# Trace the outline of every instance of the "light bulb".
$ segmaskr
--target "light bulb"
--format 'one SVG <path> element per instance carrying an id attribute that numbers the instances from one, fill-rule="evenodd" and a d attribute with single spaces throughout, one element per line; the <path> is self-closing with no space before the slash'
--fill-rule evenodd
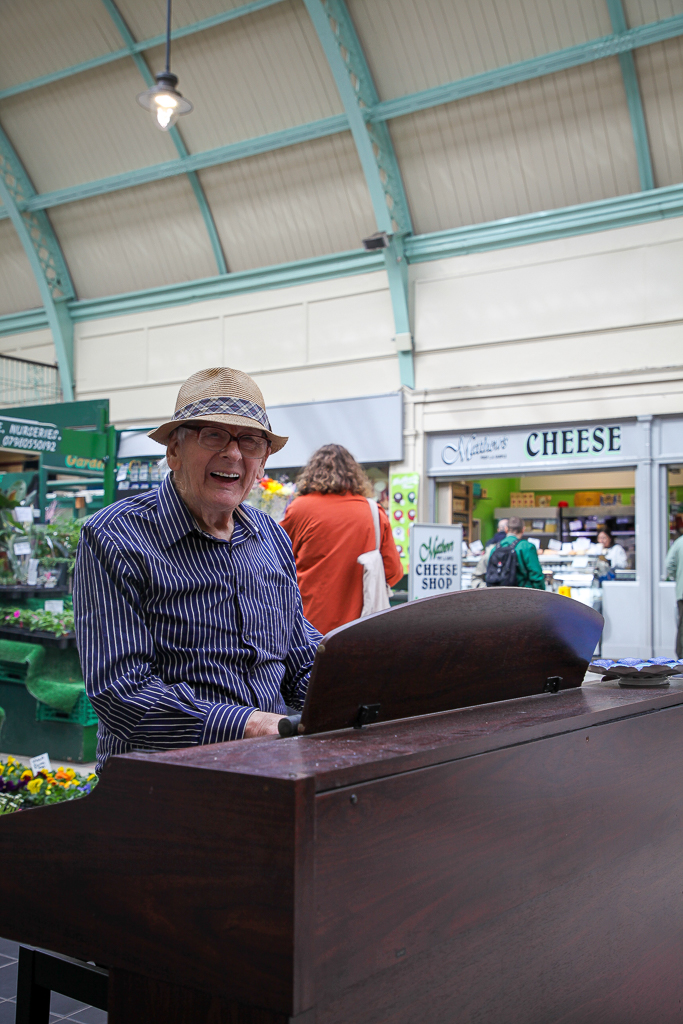
<path id="1" fill-rule="evenodd" d="M 175 89 L 178 80 L 176 76 L 168 71 L 157 74 L 155 85 L 137 97 L 137 102 L 151 113 L 156 126 L 164 131 L 168 131 L 177 121 L 179 116 L 190 112 L 193 108 L 192 104 Z"/>

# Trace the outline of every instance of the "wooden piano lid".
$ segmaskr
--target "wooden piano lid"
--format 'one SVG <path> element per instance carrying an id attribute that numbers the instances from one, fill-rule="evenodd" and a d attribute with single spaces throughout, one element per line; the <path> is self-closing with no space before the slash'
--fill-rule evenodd
<path id="1" fill-rule="evenodd" d="M 317 651 L 302 717 L 302 733 L 311 734 L 348 728 L 354 725 L 396 720 L 539 694 L 545 691 L 550 677 L 561 677 L 560 690 L 580 686 L 601 634 L 604 619 L 597 611 L 571 599 L 550 592 L 520 588 L 488 588 L 458 592 L 419 600 L 360 619 L 327 633 Z"/>

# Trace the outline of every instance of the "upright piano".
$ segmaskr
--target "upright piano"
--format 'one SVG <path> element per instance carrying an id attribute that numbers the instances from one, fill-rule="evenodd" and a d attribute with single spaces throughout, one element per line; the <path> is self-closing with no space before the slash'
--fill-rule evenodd
<path id="1" fill-rule="evenodd" d="M 112 758 L 91 797 L 0 818 L 0 935 L 109 968 L 109 1024 L 546 1024 L 639 1024 L 680 1020 L 683 1008 L 683 686 L 624 690 L 616 681 L 580 685 L 602 627 L 598 613 L 569 599 L 541 592 L 484 590 L 431 598 L 372 616 L 329 634 L 320 646 L 298 736 L 257 739 L 157 753 L 138 752 Z"/>

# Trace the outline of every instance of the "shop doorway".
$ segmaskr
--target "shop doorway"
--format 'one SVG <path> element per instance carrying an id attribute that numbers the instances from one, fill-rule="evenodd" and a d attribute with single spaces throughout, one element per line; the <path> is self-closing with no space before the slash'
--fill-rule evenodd
<path id="1" fill-rule="evenodd" d="M 534 475 L 437 481 L 436 503 L 438 522 L 461 522 L 466 515 L 468 521 L 468 549 L 463 561 L 463 588 L 481 585 L 481 554 L 495 537 L 500 521 L 516 515 L 524 522 L 524 536 L 537 547 L 547 589 L 561 593 L 601 611 L 605 618 L 604 644 L 609 651 L 615 647 L 630 649 L 629 633 L 633 633 L 638 617 L 638 593 L 635 492 L 636 474 L 633 468 L 562 473 L 545 472 Z"/>

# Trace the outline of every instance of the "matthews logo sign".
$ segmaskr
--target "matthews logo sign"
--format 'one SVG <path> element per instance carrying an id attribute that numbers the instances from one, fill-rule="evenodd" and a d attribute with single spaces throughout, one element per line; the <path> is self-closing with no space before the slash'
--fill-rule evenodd
<path id="1" fill-rule="evenodd" d="M 601 466 L 606 463 L 636 461 L 638 457 L 637 423 L 633 422 L 618 423 L 539 426 L 496 433 L 468 433 L 456 435 L 431 435 L 428 439 L 428 474 L 436 476 L 452 476 L 465 471 L 470 475 L 494 470 L 530 472 L 530 464 L 553 463 L 562 464 L 591 462 Z"/>
<path id="2" fill-rule="evenodd" d="M 434 524 L 414 524 L 410 529 L 409 600 L 431 596 L 441 593 L 453 592 L 461 589 L 462 543 L 462 525 L 443 526 Z"/>

